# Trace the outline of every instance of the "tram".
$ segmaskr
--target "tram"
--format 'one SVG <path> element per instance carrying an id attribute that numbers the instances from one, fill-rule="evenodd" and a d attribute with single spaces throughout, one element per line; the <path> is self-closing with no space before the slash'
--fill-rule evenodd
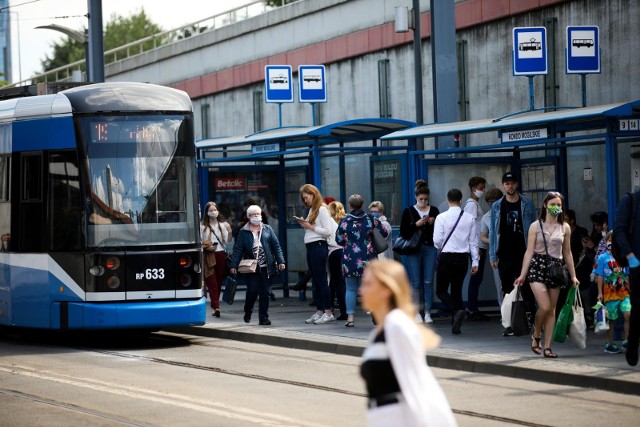
<path id="1" fill-rule="evenodd" d="M 203 292 L 197 202 L 197 186 L 192 104 L 186 93 L 166 87 L 139 83 L 99 83 L 79 86 L 48 95 L 22 97 L 0 101 L 0 312 L 0 326 L 61 330 L 134 329 L 154 330 L 164 327 L 205 324 L 206 304 Z"/>

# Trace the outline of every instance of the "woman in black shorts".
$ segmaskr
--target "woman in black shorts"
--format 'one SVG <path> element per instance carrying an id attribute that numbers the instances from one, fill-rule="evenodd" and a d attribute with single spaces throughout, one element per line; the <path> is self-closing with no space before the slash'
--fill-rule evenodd
<path id="1" fill-rule="evenodd" d="M 562 265 L 564 259 L 565 267 L 569 272 L 573 286 L 578 286 L 579 282 L 576 277 L 570 243 L 571 230 L 569 224 L 565 222 L 562 207 L 564 198 L 559 192 L 549 192 L 544 199 L 538 221 L 532 223 L 529 229 L 527 249 L 524 256 L 521 274 L 515 281 L 514 286 L 521 286 L 527 277 L 530 284 L 538 306 L 531 346 L 532 351 L 537 354 L 542 354 L 547 358 L 558 358 L 557 354 L 553 353 L 551 349 L 551 343 L 555 321 L 555 309 L 560 291 L 560 287 L 552 282 L 547 272 L 548 266 L 552 264 Z M 544 349 L 539 345 L 544 331 Z M 546 250 L 542 232 L 546 240 L 547 248 Z"/>

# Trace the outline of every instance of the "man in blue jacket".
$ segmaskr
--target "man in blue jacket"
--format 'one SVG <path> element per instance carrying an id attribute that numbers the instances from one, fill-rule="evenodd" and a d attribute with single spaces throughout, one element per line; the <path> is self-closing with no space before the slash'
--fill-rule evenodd
<path id="1" fill-rule="evenodd" d="M 630 322 L 627 347 L 625 356 L 629 365 L 636 366 L 638 362 L 638 348 L 640 336 L 640 261 L 637 259 L 640 254 L 640 210 L 638 204 L 638 199 L 640 199 L 640 191 L 637 191 L 632 198 L 630 193 L 626 194 L 621 200 L 616 214 L 615 225 L 613 233 L 613 238 L 620 247 L 620 253 L 628 259 L 630 271 L 630 293 L 631 305 Z M 635 208 L 631 205 L 633 201 Z"/>
<path id="2" fill-rule="evenodd" d="M 520 274 L 527 243 L 527 236 L 531 223 L 537 220 L 537 215 L 532 200 L 517 192 L 518 180 L 513 172 L 506 172 L 502 178 L 502 184 L 505 195 L 496 201 L 491 208 L 491 218 L 489 234 L 489 245 L 491 266 L 498 270 L 501 281 L 503 294 L 509 294 L 513 289 L 515 280 Z M 524 293 L 523 298 L 527 304 L 531 316 L 535 315 L 535 298 L 527 281 L 522 288 Z M 509 326 L 503 331 L 503 336 L 513 336 L 513 332 Z"/>

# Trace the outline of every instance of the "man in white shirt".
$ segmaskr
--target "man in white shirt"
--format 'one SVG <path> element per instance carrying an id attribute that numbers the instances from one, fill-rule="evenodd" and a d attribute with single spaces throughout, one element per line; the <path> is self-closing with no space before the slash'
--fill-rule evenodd
<path id="1" fill-rule="evenodd" d="M 441 252 L 437 268 L 437 283 L 436 294 L 445 306 L 451 309 L 453 313 L 452 326 L 452 334 L 461 334 L 460 328 L 466 316 L 462 299 L 462 288 L 468 265 L 470 254 L 472 262 L 471 274 L 477 274 L 479 262 L 478 243 L 478 234 L 476 230 L 476 222 L 472 216 L 463 212 L 460 206 L 463 193 L 458 189 L 451 189 L 447 194 L 447 200 L 449 207 L 447 211 L 438 215 L 435 221 L 433 238 L 435 247 Z M 450 286 L 451 295 L 448 291 Z"/>

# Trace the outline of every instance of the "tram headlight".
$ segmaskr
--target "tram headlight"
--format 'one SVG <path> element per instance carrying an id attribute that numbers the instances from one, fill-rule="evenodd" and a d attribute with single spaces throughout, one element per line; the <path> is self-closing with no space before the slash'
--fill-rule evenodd
<path id="1" fill-rule="evenodd" d="M 99 265 L 96 265 L 89 268 L 89 273 L 93 276 L 98 277 L 103 275 L 105 271 L 104 267 L 103 267 Z"/>
<path id="2" fill-rule="evenodd" d="M 187 268 L 191 266 L 192 262 L 192 258 L 188 255 L 182 255 L 179 259 L 179 265 L 184 268 Z"/>
<path id="3" fill-rule="evenodd" d="M 190 275 L 188 274 L 181 274 L 180 277 L 180 284 L 185 288 L 190 286 L 192 282 L 192 279 Z"/>
<path id="4" fill-rule="evenodd" d="M 121 283 L 120 279 L 116 276 L 112 276 L 108 278 L 106 282 L 107 286 L 111 289 L 115 289 L 119 288 Z"/>
<path id="5" fill-rule="evenodd" d="M 120 267 L 120 262 L 119 258 L 115 257 L 110 257 L 106 259 L 105 263 L 105 267 L 110 270 L 116 270 Z"/>

